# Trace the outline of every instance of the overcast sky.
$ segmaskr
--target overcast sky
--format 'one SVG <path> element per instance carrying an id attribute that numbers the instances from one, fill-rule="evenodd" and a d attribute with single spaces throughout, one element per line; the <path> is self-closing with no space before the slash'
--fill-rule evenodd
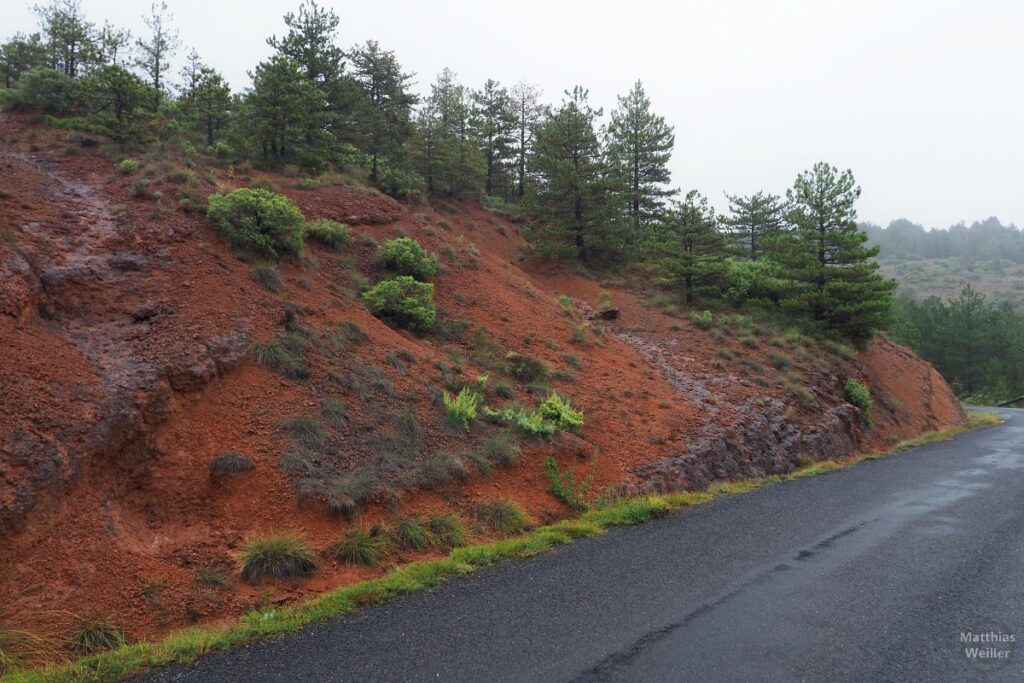
<path id="1" fill-rule="evenodd" d="M 672 166 L 674 186 L 704 191 L 721 210 L 726 206 L 723 193 L 784 192 L 798 172 L 821 160 L 853 170 L 864 191 L 859 206 L 860 218 L 882 224 L 901 216 L 934 228 L 996 215 L 1005 223 L 1024 224 L 1024 3 L 1014 0 L 734 0 L 600 2 L 541 0 L 501 3 L 476 0 L 374 0 L 346 3 L 324 0 L 341 18 L 339 43 L 344 47 L 373 38 L 396 53 L 404 68 L 417 73 L 417 89 L 425 93 L 440 69 L 449 65 L 466 85 L 477 87 L 489 76 L 509 85 L 521 79 L 537 84 L 552 103 L 576 83 L 589 88 L 593 103 L 609 111 L 637 78 L 643 81 L 655 107 L 676 129 L 676 148 Z M 178 58 L 193 46 L 238 89 L 250 84 L 246 71 L 270 53 L 264 38 L 283 31 L 282 15 L 299 1 L 167 0 L 184 43 Z M 81 0 L 88 19 L 101 23 L 105 18 L 138 32 L 147 3 L 122 0 Z M 36 27 L 35 16 L 17 0 L 5 0 L 0 36 Z"/>

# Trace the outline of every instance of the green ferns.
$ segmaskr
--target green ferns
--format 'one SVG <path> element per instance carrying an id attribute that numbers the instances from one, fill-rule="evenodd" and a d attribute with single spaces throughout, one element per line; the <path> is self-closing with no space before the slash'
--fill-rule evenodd
<path id="1" fill-rule="evenodd" d="M 582 412 L 573 408 L 568 400 L 563 398 L 556 392 L 552 392 L 549 396 L 538 408 L 536 412 L 540 414 L 543 419 L 556 425 L 558 429 L 576 432 L 584 425 L 584 417 Z"/>
<path id="2" fill-rule="evenodd" d="M 873 402 L 869 390 L 861 383 L 857 379 L 850 378 L 846 383 L 844 390 L 844 394 L 845 400 L 860 409 L 865 426 L 871 428 L 871 411 Z"/>
<path id="3" fill-rule="evenodd" d="M 490 421 L 503 421 L 513 425 L 533 436 L 550 436 L 561 430 L 576 432 L 584 426 L 584 416 L 582 412 L 573 408 L 568 400 L 563 398 L 556 392 L 552 392 L 534 411 L 527 411 L 518 406 L 513 406 L 497 411 L 484 407 L 481 412 Z"/>
<path id="4" fill-rule="evenodd" d="M 482 398 L 480 393 L 470 386 L 466 386 L 454 397 L 446 391 L 443 396 L 443 401 L 449 422 L 454 425 L 460 426 L 468 432 L 471 423 L 476 417 L 478 408 Z"/>

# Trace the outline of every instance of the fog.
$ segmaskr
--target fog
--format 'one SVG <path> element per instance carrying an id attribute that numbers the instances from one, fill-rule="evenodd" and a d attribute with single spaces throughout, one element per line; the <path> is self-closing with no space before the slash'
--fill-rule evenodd
<path id="1" fill-rule="evenodd" d="M 675 3 L 640 0 L 628 3 L 552 2 L 487 3 L 465 0 L 328 3 L 342 19 L 339 43 L 344 47 L 373 38 L 395 52 L 406 69 L 417 73 L 417 90 L 424 93 L 443 66 L 454 68 L 463 83 L 477 88 L 488 76 L 509 85 L 523 79 L 542 87 L 546 101 L 555 102 L 576 83 L 590 89 L 592 101 L 609 111 L 637 78 L 642 79 L 657 111 L 676 128 L 676 152 L 671 166 L 675 186 L 699 189 L 724 209 L 723 192 L 784 191 L 798 172 L 821 160 L 853 169 L 863 189 L 860 218 L 882 224 L 903 215 L 933 228 L 995 215 L 1005 222 L 1024 223 L 1024 135 L 1021 131 L 1024 90 L 1020 85 L 1024 58 L 1019 32 L 1024 23 L 1024 3 L 997 1 L 900 0 L 806 1 L 707 0 Z M 248 86 L 247 70 L 270 53 L 265 37 L 283 32 L 282 14 L 297 7 L 297 2 L 167 0 L 183 41 L 177 61 L 193 46 L 237 88 Z M 88 18 L 100 24 L 105 19 L 139 32 L 148 2 L 82 0 Z M 7 0 L 0 35 L 35 29 L 36 19 L 27 5 Z"/>

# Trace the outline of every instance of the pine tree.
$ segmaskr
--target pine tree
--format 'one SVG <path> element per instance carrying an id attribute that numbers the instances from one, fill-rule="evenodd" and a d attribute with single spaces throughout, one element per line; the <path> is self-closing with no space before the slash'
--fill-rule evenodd
<path id="1" fill-rule="evenodd" d="M 484 191 L 488 196 L 496 194 L 499 186 L 505 187 L 513 158 L 516 133 L 516 104 L 509 94 L 508 90 L 492 79 L 488 79 L 481 90 L 472 93 L 474 107 L 473 116 L 473 134 L 483 154 L 486 168 Z"/>
<path id="2" fill-rule="evenodd" d="M 256 143 L 264 160 L 271 163 L 292 162 L 315 168 L 324 164 L 325 149 L 321 144 L 324 133 L 322 124 L 324 95 L 306 77 L 299 64 L 289 57 L 277 55 L 259 64 L 251 75 L 254 87 L 245 100 L 246 115 L 240 117 L 249 127 L 247 138 Z"/>
<path id="3" fill-rule="evenodd" d="M 668 274 L 665 280 L 680 292 L 687 305 L 693 305 L 698 295 L 704 293 L 720 293 L 723 286 L 727 267 L 725 236 L 718 230 L 718 217 L 706 198 L 697 191 L 692 189 L 681 201 L 671 201 L 660 226 L 655 228 L 664 266 Z"/>
<path id="4" fill-rule="evenodd" d="M 485 171 L 485 163 L 481 152 L 470 138 L 473 113 L 473 103 L 471 94 L 467 88 L 458 82 L 457 76 L 451 69 L 445 68 L 431 87 L 431 94 L 428 100 L 429 108 L 436 120 L 432 122 L 435 150 L 431 172 L 433 191 L 438 191 L 449 196 L 476 196 L 481 188 Z"/>
<path id="5" fill-rule="evenodd" d="M 639 244 L 646 234 L 659 218 L 665 198 L 671 194 L 668 184 L 671 178 L 668 166 L 674 146 L 673 128 L 665 122 L 664 118 L 653 113 L 642 83 L 638 80 L 628 95 L 618 97 L 618 108 L 612 112 L 607 134 L 608 155 L 613 172 L 621 177 L 624 191 L 619 195 L 631 229 L 630 241 L 634 246 Z"/>
<path id="6" fill-rule="evenodd" d="M 780 234 L 786 227 L 786 218 L 787 208 L 781 197 L 760 191 L 748 196 L 726 195 L 729 202 L 730 215 L 724 219 L 724 226 L 734 234 L 738 251 L 755 262 L 764 256 L 764 241 Z"/>
<path id="7" fill-rule="evenodd" d="M 526 191 L 526 183 L 528 172 L 527 165 L 533 142 L 535 128 L 539 123 L 543 115 L 544 109 L 539 103 L 540 91 L 533 85 L 523 82 L 519 82 L 512 88 L 511 95 L 514 102 L 515 132 L 514 153 L 515 157 L 517 182 L 516 193 L 520 200 L 524 198 Z"/>
<path id="8" fill-rule="evenodd" d="M 186 66 L 182 71 L 184 86 L 180 102 L 184 116 L 199 130 L 205 134 L 206 145 L 213 145 L 225 124 L 232 102 L 230 87 L 219 73 L 202 63 L 194 49 L 189 56 Z"/>
<path id="9" fill-rule="evenodd" d="M 107 21 L 96 35 L 95 40 L 96 61 L 101 64 L 107 64 L 115 66 L 124 66 L 127 62 L 132 37 L 130 31 L 126 29 L 120 29 Z"/>
<path id="10" fill-rule="evenodd" d="M 618 246 L 614 238 L 614 223 L 609 215 L 607 203 L 608 193 L 606 169 L 596 123 L 602 112 L 591 107 L 588 101 L 588 91 L 576 85 L 572 92 L 566 91 L 566 99 L 537 126 L 530 163 L 537 176 L 536 206 L 544 222 L 539 238 L 540 248 L 548 253 L 572 256 L 586 262 L 615 251 Z"/>
<path id="11" fill-rule="evenodd" d="M 47 63 L 47 51 L 38 33 L 27 36 L 23 34 L 18 33 L 0 47 L 0 67 L 3 71 L 4 81 L 4 87 L 11 88 L 16 84 L 22 74 L 33 68 L 42 66 Z"/>
<path id="12" fill-rule="evenodd" d="M 39 19 L 49 55 L 49 67 L 71 77 L 77 77 L 82 66 L 88 63 L 95 51 L 94 38 L 94 25 L 86 20 L 80 0 L 52 0 L 48 5 L 37 5 L 33 8 Z"/>
<path id="13" fill-rule="evenodd" d="M 780 264 L 783 275 L 792 285 L 782 302 L 784 307 L 805 312 L 824 329 L 840 333 L 857 340 L 866 338 L 886 321 L 891 307 L 894 281 L 884 279 L 877 273 L 878 265 L 873 259 L 878 253 L 878 247 L 866 247 L 867 235 L 858 229 L 854 206 L 861 193 L 850 170 L 840 173 L 834 166 L 821 162 L 809 171 L 800 174 L 786 196 L 792 208 L 787 219 L 795 228 L 771 241 L 772 258 Z"/>
<path id="14" fill-rule="evenodd" d="M 147 39 L 140 38 L 135 41 L 139 52 L 136 65 L 149 77 L 149 85 L 153 88 L 155 100 L 154 107 L 158 108 L 164 95 L 166 75 L 170 61 L 180 44 L 177 30 L 170 27 L 173 16 L 168 10 L 166 2 L 161 1 L 159 5 L 153 2 L 150 15 L 142 17 L 149 30 L 149 35 Z"/>
<path id="15" fill-rule="evenodd" d="M 308 6 L 305 2 L 301 3 L 297 14 L 290 12 L 285 14 L 284 21 L 289 30 L 287 34 L 279 39 L 275 35 L 267 40 L 268 45 L 284 56 L 289 57 L 297 62 L 308 80 L 325 92 L 329 89 L 328 85 L 342 75 L 344 68 L 344 55 L 342 50 L 335 45 L 337 30 L 340 20 L 333 10 L 320 8 L 315 1 L 311 1 Z"/>
<path id="16" fill-rule="evenodd" d="M 412 129 L 411 120 L 412 107 L 417 103 L 417 97 L 408 91 L 412 75 L 403 71 L 393 52 L 382 50 L 375 41 L 368 41 L 365 46 L 355 48 L 349 53 L 352 61 L 354 78 L 361 87 L 367 99 L 367 106 L 358 117 L 361 136 L 361 146 L 371 157 L 371 179 L 378 180 L 382 161 L 395 164 Z"/>

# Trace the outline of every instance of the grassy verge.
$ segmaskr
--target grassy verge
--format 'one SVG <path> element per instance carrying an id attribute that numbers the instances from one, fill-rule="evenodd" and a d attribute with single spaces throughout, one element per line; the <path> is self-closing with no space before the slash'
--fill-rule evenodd
<path id="1" fill-rule="evenodd" d="M 816 475 L 926 444 L 946 440 L 968 430 L 1001 423 L 996 415 L 988 413 L 969 413 L 968 421 L 961 425 L 903 442 L 887 452 L 843 461 L 816 462 L 785 475 L 775 475 L 759 479 L 717 483 L 705 491 L 643 496 L 625 499 L 584 513 L 578 517 L 535 529 L 523 535 L 488 543 L 455 549 L 444 559 L 415 562 L 397 568 L 385 576 L 340 588 L 297 606 L 261 610 L 247 614 L 236 623 L 228 626 L 187 628 L 156 642 L 138 642 L 69 663 L 10 673 L 1 680 L 10 683 L 41 683 L 95 681 L 118 681 L 149 668 L 178 662 L 187 663 L 209 652 L 247 643 L 264 636 L 294 632 L 309 624 L 342 616 L 369 605 L 379 604 L 413 592 L 437 586 L 443 579 L 514 558 L 530 557 L 579 538 L 598 535 L 610 527 L 635 524 L 690 506 L 706 502 L 722 495 L 741 493 L 786 480 Z"/>

